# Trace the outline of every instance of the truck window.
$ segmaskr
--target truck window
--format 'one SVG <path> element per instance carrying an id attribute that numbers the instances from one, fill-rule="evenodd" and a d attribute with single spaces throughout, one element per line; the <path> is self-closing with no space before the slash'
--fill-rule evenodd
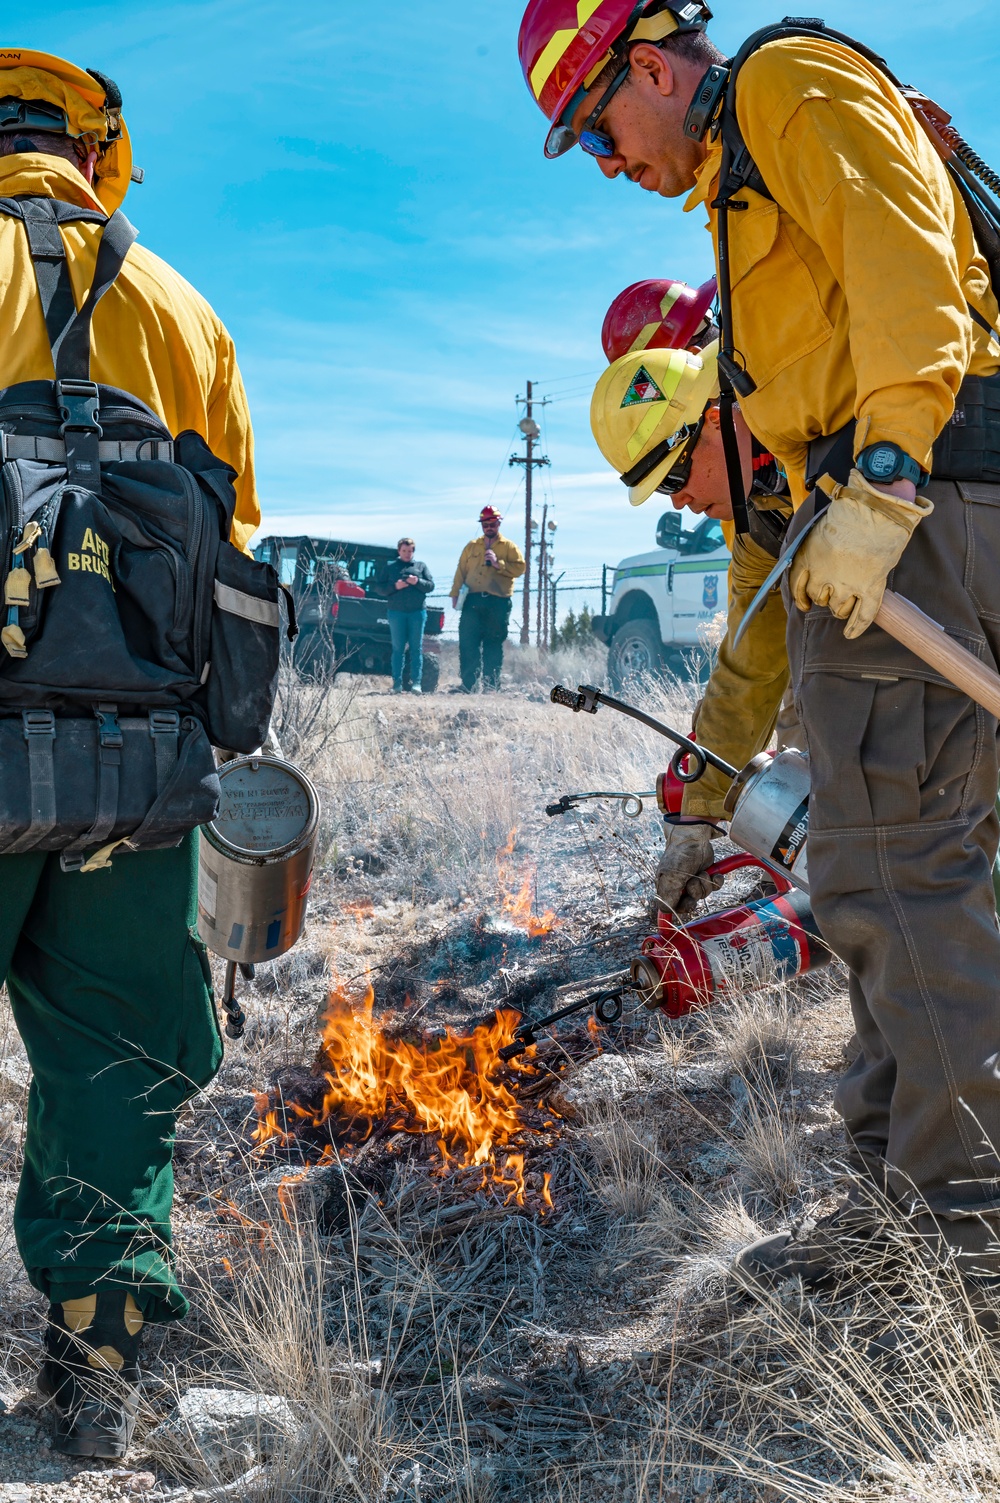
<path id="1" fill-rule="evenodd" d="M 298 546 L 284 547 L 280 550 L 278 564 L 278 571 L 280 582 L 287 587 L 293 587 L 296 582 L 296 568 L 298 556 Z"/>
<path id="2" fill-rule="evenodd" d="M 701 555 L 713 552 L 726 544 L 720 522 L 712 518 L 705 518 L 694 530 L 682 534 L 677 546 L 680 553 L 686 556 Z"/>
<path id="3" fill-rule="evenodd" d="M 361 585 L 368 591 L 374 583 L 375 577 L 378 571 L 378 565 L 375 560 L 368 558 L 357 558 L 352 569 L 352 576 L 360 586 Z"/>

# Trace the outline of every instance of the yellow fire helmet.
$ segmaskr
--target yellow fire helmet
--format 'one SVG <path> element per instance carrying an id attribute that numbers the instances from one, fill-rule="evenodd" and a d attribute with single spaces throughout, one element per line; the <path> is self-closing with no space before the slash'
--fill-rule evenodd
<path id="1" fill-rule="evenodd" d="M 121 95 L 116 85 L 102 74 L 86 71 L 65 60 L 49 54 L 27 49 L 0 49 L 0 110 L 5 104 L 13 125 L 18 123 L 12 100 L 36 105 L 36 110 L 22 111 L 25 132 L 46 128 L 99 148 L 93 188 L 100 203 L 109 215 L 122 204 L 132 177 L 133 166 L 130 139 L 121 112 Z M 46 118 L 51 109 L 51 122 Z"/>
<path id="2" fill-rule="evenodd" d="M 627 353 L 608 367 L 599 380 L 591 404 L 591 427 L 600 450 L 628 487 L 630 504 L 638 507 L 661 486 L 680 459 L 689 452 L 708 404 L 720 395 L 717 360 L 719 345 L 717 339 L 697 355 L 684 349 L 644 349 Z"/>

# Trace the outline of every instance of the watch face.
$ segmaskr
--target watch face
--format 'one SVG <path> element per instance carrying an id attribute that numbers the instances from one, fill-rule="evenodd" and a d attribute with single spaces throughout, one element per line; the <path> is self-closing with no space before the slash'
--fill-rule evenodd
<path id="1" fill-rule="evenodd" d="M 870 448 L 865 456 L 867 469 L 872 477 L 880 479 L 893 477 L 899 468 L 899 457 L 894 447 L 887 445 L 878 445 Z"/>

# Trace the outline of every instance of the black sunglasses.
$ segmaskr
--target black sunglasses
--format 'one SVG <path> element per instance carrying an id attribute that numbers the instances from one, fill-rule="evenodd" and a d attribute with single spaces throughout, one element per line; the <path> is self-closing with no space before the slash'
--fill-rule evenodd
<path id="1" fill-rule="evenodd" d="M 642 483 L 669 455 L 683 445 L 682 452 L 664 479 L 656 489 L 660 493 L 673 496 L 683 490 L 689 482 L 693 460 L 693 456 L 705 424 L 704 412 L 697 424 L 684 426 L 658 445 L 634 467 L 619 478 L 630 489 Z"/>

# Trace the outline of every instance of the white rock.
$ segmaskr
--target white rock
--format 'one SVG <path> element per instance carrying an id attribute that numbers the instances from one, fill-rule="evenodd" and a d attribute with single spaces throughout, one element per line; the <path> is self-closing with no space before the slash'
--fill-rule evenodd
<path id="1" fill-rule="evenodd" d="M 13 1088 L 17 1094 L 21 1094 L 28 1085 L 30 1078 L 30 1067 L 26 1060 L 12 1056 L 0 1058 L 0 1083 L 7 1088 Z"/>
<path id="2" fill-rule="evenodd" d="M 585 1119 L 636 1091 L 638 1084 L 634 1065 L 622 1056 L 605 1052 L 574 1071 L 569 1079 L 549 1091 L 547 1099 L 556 1112 L 571 1119 Z"/>
<path id="3" fill-rule="evenodd" d="M 175 1413 L 153 1430 L 148 1439 L 149 1450 L 179 1478 L 227 1482 L 238 1477 L 296 1435 L 301 1427 L 288 1400 L 274 1395 L 263 1395 L 218 1388 L 189 1388 L 180 1397 Z"/>

